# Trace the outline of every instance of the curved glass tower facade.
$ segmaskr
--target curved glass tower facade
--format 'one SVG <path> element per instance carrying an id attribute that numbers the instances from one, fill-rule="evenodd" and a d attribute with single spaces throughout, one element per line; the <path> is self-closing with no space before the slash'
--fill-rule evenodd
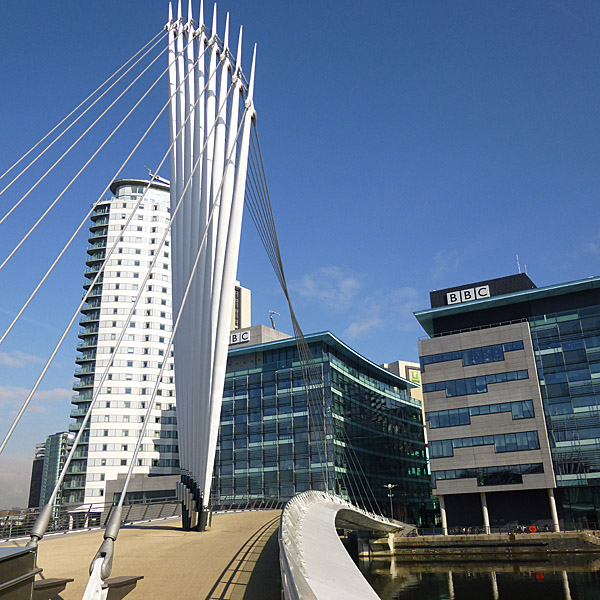
<path id="1" fill-rule="evenodd" d="M 408 392 L 412 384 L 362 357 L 330 333 L 326 332 L 306 336 L 313 357 L 309 399 L 295 340 L 291 338 L 258 345 L 230 349 L 225 387 L 213 489 L 216 503 L 244 502 L 254 499 L 270 498 L 284 500 L 309 489 L 327 489 L 369 509 L 380 509 L 389 514 L 388 484 L 393 484 L 393 508 L 395 517 L 417 522 L 430 493 L 420 404 L 411 398 Z"/>

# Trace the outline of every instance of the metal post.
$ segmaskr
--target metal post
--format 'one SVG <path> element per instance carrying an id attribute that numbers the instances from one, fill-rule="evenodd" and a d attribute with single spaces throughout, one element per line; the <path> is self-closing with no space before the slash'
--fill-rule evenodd
<path id="1" fill-rule="evenodd" d="M 442 530 L 442 535 L 448 535 L 447 517 L 446 512 L 444 495 L 439 495 L 440 507 L 441 518 Z"/>
<path id="2" fill-rule="evenodd" d="M 484 531 L 486 534 L 490 534 L 491 530 L 490 529 L 489 514 L 487 504 L 486 492 L 480 492 L 480 496 L 483 515 Z"/>
<path id="3" fill-rule="evenodd" d="M 548 495 L 550 506 L 552 519 L 553 523 L 553 527 L 555 532 L 560 532 L 560 526 L 557 512 L 556 503 L 553 490 L 552 488 L 548 488 Z"/>

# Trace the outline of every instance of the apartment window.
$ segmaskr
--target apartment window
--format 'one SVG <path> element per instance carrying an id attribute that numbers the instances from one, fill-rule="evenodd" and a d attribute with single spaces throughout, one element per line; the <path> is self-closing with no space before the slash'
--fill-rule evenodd
<path id="1" fill-rule="evenodd" d="M 128 401 L 127 400 L 124 404 L 124 408 L 129 408 L 131 407 L 131 403 Z"/>
<path id="2" fill-rule="evenodd" d="M 122 444 L 121 447 L 121 451 L 128 451 L 128 445 L 126 444 Z"/>
<path id="3" fill-rule="evenodd" d="M 127 465 L 127 460 L 125 459 L 120 459 L 120 465 L 123 466 Z"/>
<path id="4" fill-rule="evenodd" d="M 446 397 L 453 397 L 472 394 L 486 393 L 488 384 L 508 382 L 517 380 L 528 379 L 528 370 L 515 371 L 485 375 L 477 377 L 473 377 L 423 384 L 422 388 L 424 393 L 428 393 L 438 391 L 446 391 Z"/>
<path id="5" fill-rule="evenodd" d="M 127 361 L 127 366 L 129 367 L 133 367 L 133 361 Z"/>
<path id="6" fill-rule="evenodd" d="M 132 392 L 132 388 L 125 388 L 125 394 L 126 394 L 130 395 Z"/>
<path id="7" fill-rule="evenodd" d="M 140 261 L 136 260 L 135 262 L 134 260 L 134 266 L 140 266 Z"/>
<path id="8" fill-rule="evenodd" d="M 108 387 L 107 389 L 106 387 L 106 392 L 107 394 L 111 394 L 112 392 L 112 388 Z"/>
<path id="9" fill-rule="evenodd" d="M 441 458 L 454 456 L 454 449 L 461 448 L 489 445 L 493 445 L 496 453 L 535 450 L 540 448 L 537 430 L 528 432 L 512 433 L 459 438 L 435 441 L 429 443 L 431 458 Z"/>
<path id="10" fill-rule="evenodd" d="M 109 430 L 103 430 L 103 435 L 104 437 L 108 437 L 109 433 Z"/>
<path id="11" fill-rule="evenodd" d="M 102 447 L 102 451 L 106 451 L 108 450 L 108 446 L 107 444 L 103 444 Z"/>
<path id="12" fill-rule="evenodd" d="M 128 353 L 134 353 L 134 348 L 132 347 L 128 347 L 127 350 Z"/>

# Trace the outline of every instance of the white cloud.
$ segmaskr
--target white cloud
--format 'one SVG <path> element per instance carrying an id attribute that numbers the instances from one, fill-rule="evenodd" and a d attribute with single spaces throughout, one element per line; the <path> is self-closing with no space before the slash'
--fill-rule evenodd
<path id="1" fill-rule="evenodd" d="M 595 242 L 586 242 L 584 246 L 585 250 L 590 253 L 594 255 L 600 255 L 600 244 Z"/>
<path id="2" fill-rule="evenodd" d="M 354 318 L 343 333 L 344 337 L 350 340 L 354 340 L 365 337 L 379 331 L 386 329 L 397 331 L 403 331 L 416 329 L 416 321 L 412 312 L 421 307 L 423 301 L 419 299 L 419 291 L 412 287 L 402 287 L 394 290 L 376 293 L 365 298 L 360 307 L 354 314 Z"/>
<path id="3" fill-rule="evenodd" d="M 32 412 L 45 414 L 49 412 L 52 404 L 62 402 L 68 401 L 72 394 L 72 390 L 61 388 L 56 388 L 47 390 L 37 390 L 27 410 Z M 30 393 L 30 389 L 16 386 L 0 386 L 0 414 L 4 416 L 14 416 Z M 0 421 L 6 421 L 7 419 L 0 417 Z"/>
<path id="4" fill-rule="evenodd" d="M 301 296 L 317 302 L 334 311 L 340 311 L 348 309 L 352 304 L 362 285 L 360 278 L 336 266 L 329 266 L 320 268 L 303 276 L 301 280 L 292 286 L 293 290 Z"/>
<path id="5" fill-rule="evenodd" d="M 433 261 L 434 263 L 431 269 L 431 277 L 436 280 L 451 272 L 455 271 L 459 265 L 459 255 L 457 251 L 453 250 L 441 250 L 434 255 Z"/>
<path id="6" fill-rule="evenodd" d="M 18 351 L 6 352 L 0 352 L 0 365 L 16 368 L 21 368 L 29 366 L 33 364 L 39 364 L 44 362 L 43 359 L 33 355 L 17 350 Z"/>

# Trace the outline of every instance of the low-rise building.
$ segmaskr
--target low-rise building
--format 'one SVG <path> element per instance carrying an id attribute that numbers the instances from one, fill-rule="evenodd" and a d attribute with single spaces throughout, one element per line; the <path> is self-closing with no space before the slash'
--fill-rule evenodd
<path id="1" fill-rule="evenodd" d="M 537 288 L 526 275 L 520 274 L 431 292 L 431 308 L 414 313 L 430 338 L 419 341 L 419 347 L 434 493 L 439 496 L 445 526 L 489 526 L 535 522 L 558 528 L 560 519 L 566 526 L 599 526 L 600 505 L 600 277 Z"/>

